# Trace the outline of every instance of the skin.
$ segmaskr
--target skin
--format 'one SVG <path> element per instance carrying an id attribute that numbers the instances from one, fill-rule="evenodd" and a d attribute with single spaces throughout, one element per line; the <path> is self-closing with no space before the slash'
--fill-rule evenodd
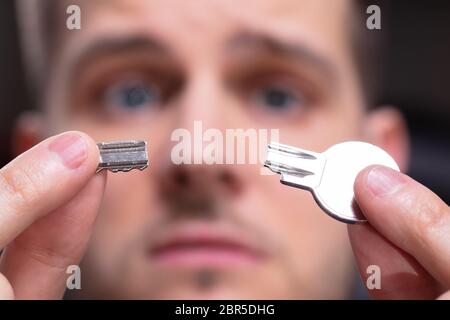
<path id="1" fill-rule="evenodd" d="M 369 292 L 376 298 L 435 298 L 449 288 L 450 222 L 448 206 L 430 191 L 405 175 L 377 167 L 363 170 L 355 182 L 356 199 L 368 219 L 368 224 L 349 227 L 330 218 L 321 211 L 308 193 L 280 185 L 277 176 L 260 175 L 260 165 L 175 165 L 170 161 L 171 133 L 178 128 L 192 129 L 195 120 L 202 120 L 204 128 L 280 129 L 280 142 L 320 152 L 336 143 L 347 140 L 366 140 L 387 150 L 404 170 L 407 163 L 407 138 L 403 120 L 389 107 L 367 112 L 353 59 L 345 21 L 351 14 L 350 1 L 247 1 L 236 7 L 225 1 L 201 1 L 194 5 L 184 1 L 118 1 L 79 2 L 84 16 L 82 30 L 77 32 L 60 31 L 54 55 L 54 64 L 50 67 L 43 114 L 23 116 L 18 125 L 16 147 L 20 153 L 42 138 L 67 130 L 81 130 L 62 135 L 66 146 L 76 135 L 85 141 L 80 156 L 71 148 L 69 166 L 65 165 L 54 146 L 56 137 L 45 140 L 0 170 L 0 207 L 5 208 L 0 215 L 0 247 L 7 246 L 0 263 L 0 298 L 57 298 L 62 296 L 66 279 L 65 266 L 82 262 L 82 290 L 71 294 L 75 297 L 106 298 L 261 298 L 284 299 L 349 298 L 353 272 L 353 250 L 363 281 L 367 276 L 365 267 L 375 264 L 381 267 L 382 289 Z M 228 232 L 259 252 L 258 259 L 245 263 L 198 263 L 191 265 L 163 264 L 148 252 L 156 243 L 180 230 L 200 225 L 210 232 Z M 147 171 L 112 175 L 94 174 L 98 157 L 94 140 L 144 139 L 150 142 L 150 167 Z M 128 108 L 118 96 L 128 84 L 137 82 L 152 92 L 162 93 L 136 108 Z M 291 97 L 287 106 L 275 107 L 258 98 L 274 86 Z M 202 204 L 193 211 L 187 209 L 193 203 Z"/>

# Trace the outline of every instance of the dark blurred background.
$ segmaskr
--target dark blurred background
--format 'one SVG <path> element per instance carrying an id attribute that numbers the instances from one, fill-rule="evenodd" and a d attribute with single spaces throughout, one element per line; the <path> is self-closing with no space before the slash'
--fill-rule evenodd
<path id="1" fill-rule="evenodd" d="M 405 114 L 410 129 L 412 141 L 412 159 L 409 174 L 436 192 L 448 203 L 450 199 L 450 31 L 450 1 L 418 1 L 396 0 L 390 3 L 389 13 L 382 11 L 382 22 L 383 32 L 387 31 L 386 48 L 382 91 L 379 99 L 380 103 L 395 104 Z M 10 146 L 12 126 L 17 115 L 24 110 L 33 108 L 33 102 L 26 89 L 14 11 L 14 0 L 0 0 L 0 166 L 6 164 L 11 158 Z"/>

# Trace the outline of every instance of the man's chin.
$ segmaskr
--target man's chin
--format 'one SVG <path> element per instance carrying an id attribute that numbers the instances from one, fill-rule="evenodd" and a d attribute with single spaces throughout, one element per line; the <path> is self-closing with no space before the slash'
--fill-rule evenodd
<path id="1" fill-rule="evenodd" d="M 136 297 L 137 299 L 186 300 L 199 300 L 229 300 L 262 299 L 289 299 L 288 292 L 280 283 L 275 284 L 271 281 L 264 281 L 264 278 L 235 275 L 235 273 L 233 278 L 230 274 L 209 274 L 205 272 L 196 274 L 189 277 L 178 278 L 177 280 L 166 282 L 153 283 L 146 289 L 148 290 L 144 297 Z"/>
<path id="2" fill-rule="evenodd" d="M 153 299 L 239 299 L 248 298 L 253 295 L 246 291 L 249 283 L 239 272 L 228 270 L 227 271 L 214 269 L 190 269 L 183 272 L 162 272 L 148 284 L 149 293 L 148 298 Z"/>
<path id="3" fill-rule="evenodd" d="M 197 288 L 191 287 L 193 288 L 173 288 L 169 290 L 164 290 L 156 295 L 151 295 L 148 299 L 175 300 L 237 300 L 254 299 L 261 295 L 260 293 L 254 292 L 249 292 L 241 288 L 234 288 L 220 287 L 210 288 L 206 290 L 200 290 Z"/>

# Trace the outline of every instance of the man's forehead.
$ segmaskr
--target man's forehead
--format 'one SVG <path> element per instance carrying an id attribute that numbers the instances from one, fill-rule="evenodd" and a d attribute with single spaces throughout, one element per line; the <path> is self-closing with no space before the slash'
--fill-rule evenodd
<path id="1" fill-rule="evenodd" d="M 351 0 L 253 0 L 242 1 L 237 6 L 235 1 L 223 0 L 199 0 L 193 1 L 173 0 L 79 0 L 83 16 L 83 31 L 73 37 L 67 33 L 64 37 L 68 36 L 79 43 L 80 38 L 96 37 L 95 35 L 136 33 L 149 31 L 151 34 L 160 36 L 173 43 L 177 43 L 182 39 L 189 39 L 190 43 L 202 46 L 211 43 L 219 44 L 227 39 L 238 30 L 246 30 L 266 34 L 286 41 L 306 43 L 320 52 L 332 52 L 336 55 L 347 54 L 348 34 L 346 19 L 350 10 Z"/>
<path id="2" fill-rule="evenodd" d="M 141 8 L 145 6 L 151 6 L 160 5 L 176 7 L 211 6 L 215 6 L 219 7 L 228 6 L 236 7 L 236 3 L 228 0 L 197 0 L 195 1 L 175 0 L 97 0 L 64 0 L 65 4 L 75 3 L 84 5 L 103 6 L 113 8 L 126 9 Z M 248 0 L 241 3 L 238 7 L 247 6 L 255 8 L 259 7 L 268 10 L 280 10 L 298 8 L 309 9 L 329 7 L 330 8 L 344 7 L 348 6 L 351 0 L 335 0 L 331 1 L 327 0 Z"/>
<path id="3" fill-rule="evenodd" d="M 174 18 L 182 16 L 191 15 L 191 17 L 218 16 L 226 17 L 249 16 L 278 19 L 295 19 L 299 22 L 306 21 L 320 21 L 324 23 L 331 20 L 341 20 L 349 11 L 351 4 L 351 0 L 254 0 L 241 1 L 237 6 L 235 1 L 223 0 L 199 0 L 193 1 L 175 0 L 78 0 L 79 4 L 88 11 L 88 14 L 97 14 L 109 12 L 118 13 L 123 16 L 132 15 L 158 15 L 170 13 Z"/>
<path id="4" fill-rule="evenodd" d="M 331 62 L 321 64 L 326 65 L 347 54 L 347 41 L 342 41 L 346 36 L 343 19 L 348 11 L 351 0 L 247 0 L 236 6 L 236 3 L 228 0 L 196 0 L 196 2 L 180 0 L 78 0 L 84 18 L 81 32 L 66 32 L 64 49 L 66 61 L 73 65 L 85 55 L 82 51 L 91 51 L 110 38 L 115 43 L 132 36 L 140 38 L 147 37 L 160 47 L 169 47 L 182 41 L 190 43 L 190 47 L 205 49 L 206 41 L 218 43 L 224 49 L 237 34 L 247 34 L 256 35 L 258 39 L 269 39 L 263 43 L 276 43 L 278 47 L 289 48 L 283 52 L 302 52 L 301 56 L 320 57 L 312 60 L 328 60 Z"/>

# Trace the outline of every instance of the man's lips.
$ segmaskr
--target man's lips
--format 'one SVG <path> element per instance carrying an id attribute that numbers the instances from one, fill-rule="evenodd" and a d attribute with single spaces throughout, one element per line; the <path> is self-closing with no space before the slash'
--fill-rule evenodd
<path id="1" fill-rule="evenodd" d="M 166 266 L 199 268 L 212 267 L 233 267 L 257 263 L 262 260 L 264 256 L 263 252 L 242 236 L 232 231 L 202 225 L 204 226 L 188 226 L 175 230 L 159 240 L 150 250 L 150 257 L 155 263 Z"/>

